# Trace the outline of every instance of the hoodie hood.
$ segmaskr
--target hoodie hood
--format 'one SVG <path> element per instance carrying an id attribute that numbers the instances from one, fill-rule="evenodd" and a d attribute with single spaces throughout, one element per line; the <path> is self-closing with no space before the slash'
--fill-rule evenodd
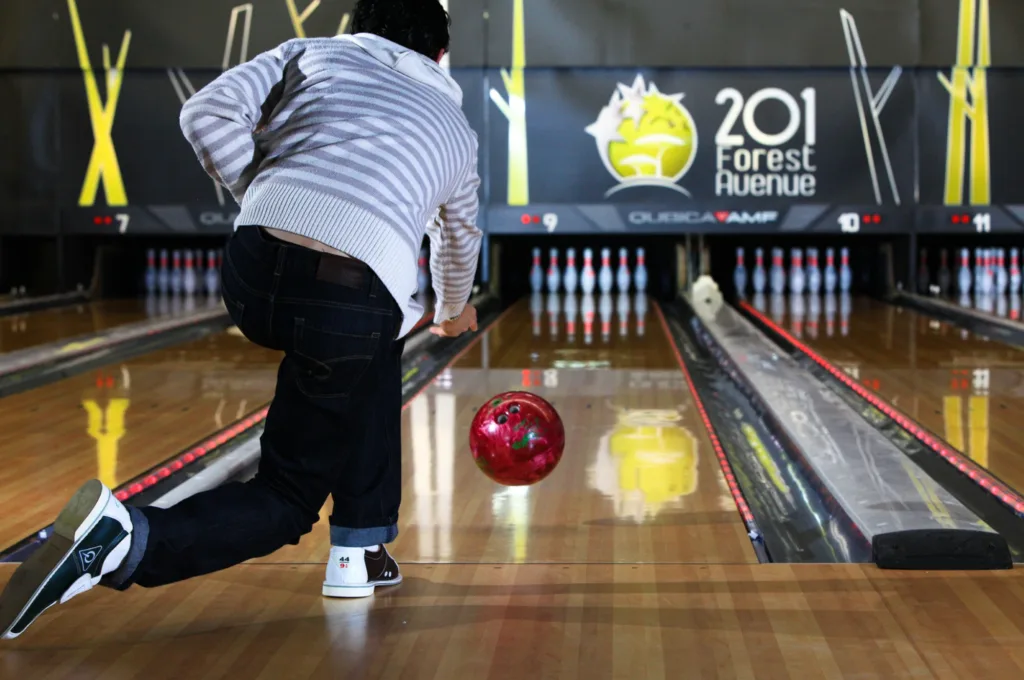
<path id="1" fill-rule="evenodd" d="M 336 38 L 355 45 L 386 66 L 411 78 L 416 81 L 442 91 L 450 97 L 461 107 L 463 95 L 461 88 L 436 62 L 414 51 L 374 34 L 366 33 L 340 35 Z"/>

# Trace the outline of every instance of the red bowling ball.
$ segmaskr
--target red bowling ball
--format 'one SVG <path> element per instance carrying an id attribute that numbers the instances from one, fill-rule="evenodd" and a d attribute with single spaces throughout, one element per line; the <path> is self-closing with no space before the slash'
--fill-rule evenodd
<path id="1" fill-rule="evenodd" d="M 531 485 L 546 478 L 559 463 L 564 449 L 564 428 L 560 416 L 551 404 L 534 393 L 512 391 L 497 395 L 480 407 L 472 423 L 469 436 L 472 455 L 478 467 L 494 481 L 507 486 Z"/>

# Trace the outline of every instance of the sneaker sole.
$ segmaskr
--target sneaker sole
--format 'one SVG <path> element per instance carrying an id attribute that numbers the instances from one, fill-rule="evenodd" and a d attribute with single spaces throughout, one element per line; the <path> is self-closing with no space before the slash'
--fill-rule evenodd
<path id="1" fill-rule="evenodd" d="M 21 622 L 21 618 L 53 575 L 72 553 L 80 539 L 99 521 L 110 497 L 110 492 L 97 480 L 92 480 L 80 488 L 64 507 L 54 524 L 54 532 L 44 545 L 17 568 L 0 597 L 0 628 L 3 632 L 2 639 L 15 639 L 31 625 L 32 621 L 25 625 L 19 633 L 13 633 L 12 629 Z M 39 614 L 53 606 L 54 602 L 39 612 Z"/>
<path id="2" fill-rule="evenodd" d="M 358 598 L 370 596 L 374 593 L 376 587 L 386 587 L 398 585 L 403 581 L 401 575 L 399 578 L 388 581 L 379 581 L 372 584 L 364 585 L 342 586 L 334 586 L 324 583 L 322 589 L 323 596 L 335 598 Z"/>

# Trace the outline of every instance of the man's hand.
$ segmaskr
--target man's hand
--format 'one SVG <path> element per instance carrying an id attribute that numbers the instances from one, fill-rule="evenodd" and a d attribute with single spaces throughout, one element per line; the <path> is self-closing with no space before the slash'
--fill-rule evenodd
<path id="1" fill-rule="evenodd" d="M 439 325 L 434 326 L 429 329 L 431 333 L 443 337 L 456 337 L 469 330 L 474 331 L 478 331 L 477 317 L 477 313 L 474 306 L 467 303 L 461 315 L 456 319 L 443 322 Z"/>

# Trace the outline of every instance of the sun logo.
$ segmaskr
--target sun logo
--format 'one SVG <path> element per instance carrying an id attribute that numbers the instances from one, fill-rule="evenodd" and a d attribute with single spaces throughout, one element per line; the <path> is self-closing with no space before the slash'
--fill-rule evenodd
<path id="1" fill-rule="evenodd" d="M 599 154 L 608 172 L 620 182 L 606 193 L 607 197 L 622 189 L 640 186 L 652 186 L 668 188 L 689 196 L 689 192 L 677 184 L 690 168 L 696 156 L 698 137 L 694 121 L 690 113 L 681 103 L 684 94 L 662 94 L 654 83 L 646 84 L 642 75 L 637 75 L 632 87 L 619 83 L 607 106 L 601 110 L 596 121 L 584 130 L 596 139 Z"/>

